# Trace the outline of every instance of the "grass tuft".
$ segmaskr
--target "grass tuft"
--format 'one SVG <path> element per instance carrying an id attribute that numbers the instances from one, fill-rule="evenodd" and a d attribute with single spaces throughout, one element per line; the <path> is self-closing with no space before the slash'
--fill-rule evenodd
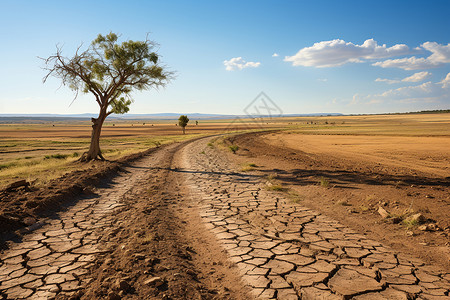
<path id="1" fill-rule="evenodd" d="M 320 187 L 321 186 L 327 188 L 331 185 L 330 184 L 328 180 L 324 177 L 322 176 L 319 180 Z"/>
<path id="2" fill-rule="evenodd" d="M 271 185 L 267 185 L 266 188 L 267 190 L 274 191 L 284 191 L 288 190 L 285 188 L 280 184 L 273 184 Z"/>
<path id="3" fill-rule="evenodd" d="M 246 172 L 254 170 L 255 167 L 257 167 L 257 165 L 253 163 L 248 163 L 244 165 L 243 166 L 241 169 L 242 172 Z"/>
<path id="4" fill-rule="evenodd" d="M 232 145 L 230 146 L 229 147 L 230 151 L 234 152 L 233 153 L 234 155 L 239 148 L 237 145 Z"/>
<path id="5" fill-rule="evenodd" d="M 419 224 L 418 220 L 414 219 L 408 219 L 408 218 L 403 220 L 403 224 L 409 229 L 410 229 L 419 225 L 420 223 Z"/>

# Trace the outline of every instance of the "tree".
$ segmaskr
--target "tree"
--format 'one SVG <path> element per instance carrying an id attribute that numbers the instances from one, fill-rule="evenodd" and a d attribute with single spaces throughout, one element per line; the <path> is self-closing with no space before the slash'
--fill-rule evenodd
<path id="1" fill-rule="evenodd" d="M 181 128 L 182 126 L 183 134 L 185 134 L 185 128 L 187 125 L 189 121 L 189 118 L 185 115 L 181 115 L 178 120 L 179 121 L 178 123 Z"/>
<path id="2" fill-rule="evenodd" d="M 126 41 L 119 44 L 117 35 L 112 32 L 105 36 L 100 34 L 85 51 L 80 52 L 81 45 L 72 58 L 64 57 L 61 48 L 57 46 L 57 53 L 45 59 L 45 70 L 49 71 L 43 79 L 44 84 L 50 76 L 61 79 L 63 84 L 76 92 L 74 101 L 80 92 L 93 94 L 100 108 L 98 118 L 92 118 L 92 131 L 90 149 L 81 156 L 80 161 L 88 161 L 96 159 L 104 160 L 99 143 L 102 127 L 105 120 L 111 113 L 120 114 L 127 113 L 132 102 L 131 93 L 134 90 L 142 91 L 163 86 L 167 83 L 172 74 L 158 64 L 159 56 L 154 50 L 156 44 L 147 38 L 143 41 Z"/>

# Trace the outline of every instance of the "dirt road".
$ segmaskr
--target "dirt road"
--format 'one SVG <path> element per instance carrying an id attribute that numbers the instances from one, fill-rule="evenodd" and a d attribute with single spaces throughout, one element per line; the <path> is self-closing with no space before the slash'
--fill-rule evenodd
<path id="1" fill-rule="evenodd" d="M 92 196 L 85 196 L 52 219 L 45 220 L 45 225 L 24 236 L 22 241 L 10 244 L 10 249 L 0 253 L 0 292 L 4 299 L 46 299 L 54 297 L 62 299 L 252 299 L 400 299 L 416 298 L 425 299 L 448 299 L 450 275 L 411 257 L 399 253 L 313 210 L 293 203 L 281 194 L 267 191 L 261 176 L 238 173 L 235 164 L 216 148 L 208 146 L 209 138 L 194 141 L 165 147 L 131 164 L 113 180 L 97 188 Z"/>

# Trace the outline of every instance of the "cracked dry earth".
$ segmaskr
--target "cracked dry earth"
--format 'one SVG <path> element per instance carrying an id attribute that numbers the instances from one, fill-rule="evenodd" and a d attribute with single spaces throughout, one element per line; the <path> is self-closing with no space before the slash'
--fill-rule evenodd
<path id="1" fill-rule="evenodd" d="M 7 299 L 50 299 L 61 293 L 69 293 L 77 291 L 92 280 L 84 275 L 90 272 L 97 255 L 108 252 L 105 244 L 101 242 L 107 239 L 109 231 L 113 225 L 114 213 L 121 209 L 123 205 L 120 200 L 129 190 L 136 183 L 145 175 L 145 170 L 138 167 L 145 163 L 149 163 L 149 159 L 140 161 L 132 167 L 125 169 L 129 172 L 116 177 L 110 184 L 95 191 L 101 197 L 88 197 L 80 199 L 77 203 L 55 217 L 45 222 L 37 223 L 31 228 L 32 233 L 25 235 L 21 243 L 12 243 L 9 249 L 0 254 L 0 295 Z"/>
<path id="2" fill-rule="evenodd" d="M 191 206 L 193 211 L 198 211 L 205 227 L 196 229 L 199 233 L 209 230 L 215 237 L 242 279 L 242 284 L 255 298 L 262 299 L 449 299 L 450 275 L 411 257 L 394 252 L 381 244 L 321 214 L 292 202 L 281 193 L 267 191 L 261 178 L 247 174 L 236 173 L 236 167 L 217 149 L 207 146 L 209 139 L 200 139 L 176 148 L 171 155 L 179 155 L 179 165 L 168 170 L 190 192 L 176 205 L 183 205 L 185 210 Z M 0 253 L 0 294 L 6 299 L 47 299 L 87 289 L 94 280 L 96 262 L 112 248 L 106 241 L 116 232 L 116 227 L 123 224 L 114 219 L 128 210 L 122 199 L 136 185 L 145 185 L 145 180 L 153 171 L 147 166 L 157 164 L 162 152 L 167 150 L 162 149 L 134 163 L 109 184 L 96 190 L 97 197 L 85 197 L 53 219 L 25 236 L 20 243 L 12 243 L 9 249 Z M 135 299 L 146 299 L 138 293 L 133 295 Z M 156 293 L 154 299 L 169 298 Z M 232 294 L 230 298 L 246 298 Z"/>
<path id="3" fill-rule="evenodd" d="M 191 171 L 188 181 L 199 202 L 201 216 L 206 226 L 214 233 L 239 270 L 245 284 L 249 286 L 253 295 L 258 298 L 267 299 L 449 299 L 450 273 L 440 271 L 419 260 L 393 251 L 376 241 L 369 239 L 364 235 L 342 225 L 338 222 L 307 208 L 294 204 L 280 193 L 270 192 L 264 189 L 261 178 L 235 173 L 231 164 L 210 147 L 198 142 L 188 145 L 185 155 L 186 168 Z"/>

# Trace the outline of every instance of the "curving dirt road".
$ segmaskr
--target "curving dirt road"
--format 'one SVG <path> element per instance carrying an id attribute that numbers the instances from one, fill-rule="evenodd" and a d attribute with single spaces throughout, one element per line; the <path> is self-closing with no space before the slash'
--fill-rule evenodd
<path id="1" fill-rule="evenodd" d="M 83 197 L 53 219 L 43 220 L 44 226 L 37 228 L 17 243 L 10 243 L 10 249 L 0 253 L 0 293 L 4 299 L 46 299 L 54 297 L 61 299 L 253 299 L 449 299 L 450 275 L 420 261 L 394 251 L 373 240 L 313 210 L 293 203 L 281 194 L 267 191 L 264 187 L 264 180 L 258 176 L 238 173 L 234 164 L 218 149 L 208 146 L 209 137 L 163 148 L 131 164 L 113 180 L 96 189 L 94 195 Z"/>

